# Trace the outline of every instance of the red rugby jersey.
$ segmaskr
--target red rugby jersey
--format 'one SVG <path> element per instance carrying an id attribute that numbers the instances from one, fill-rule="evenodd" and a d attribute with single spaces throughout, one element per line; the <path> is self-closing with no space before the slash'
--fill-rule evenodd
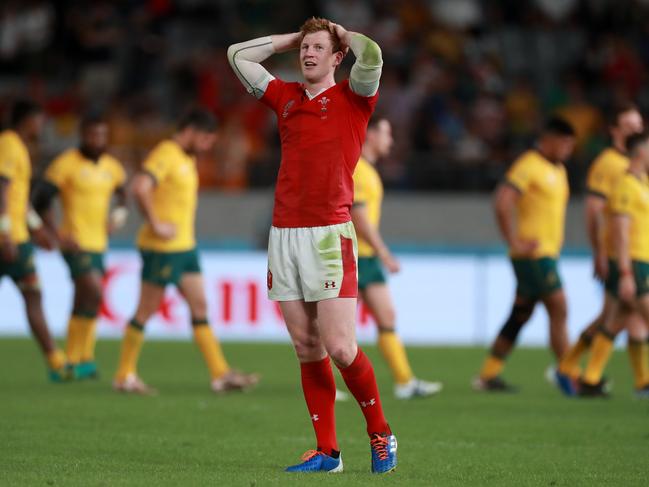
<path id="1" fill-rule="evenodd" d="M 378 97 L 378 93 L 371 97 L 365 97 L 352 92 L 348 79 L 338 83 L 311 100 L 307 96 L 302 84 L 274 79 L 269 84 L 261 101 L 273 109 L 277 116 L 281 143 L 282 158 L 275 193 L 273 223 L 275 227 L 306 227 L 325 226 L 351 221 L 350 209 L 353 201 L 353 173 L 361 152 L 369 119 L 374 110 Z"/>

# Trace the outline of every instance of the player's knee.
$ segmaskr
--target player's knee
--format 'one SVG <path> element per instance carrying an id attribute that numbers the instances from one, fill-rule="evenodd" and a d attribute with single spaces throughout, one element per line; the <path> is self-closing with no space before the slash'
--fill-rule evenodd
<path id="1" fill-rule="evenodd" d="M 352 364 L 356 356 L 358 350 L 355 344 L 336 344 L 327 351 L 330 356 L 337 366 L 342 368 L 347 367 Z"/>
<path id="2" fill-rule="evenodd" d="M 395 327 L 396 317 L 396 313 L 393 308 L 389 308 L 382 312 L 380 316 L 376 317 L 377 322 L 378 326 L 381 331 L 394 331 Z"/>
<path id="3" fill-rule="evenodd" d="M 207 316 L 207 303 L 205 298 L 198 298 L 194 300 L 189 304 L 192 316 Z"/>
<path id="4" fill-rule="evenodd" d="M 84 292 L 82 303 L 83 308 L 89 312 L 98 313 L 101 305 L 102 295 L 101 288 L 94 286 L 87 288 Z"/>
<path id="5" fill-rule="evenodd" d="M 566 322 L 567 318 L 567 310 L 566 306 L 559 306 L 549 311 L 549 317 L 551 325 L 555 324 L 559 325 Z"/>
<path id="6" fill-rule="evenodd" d="M 525 303 L 526 304 L 515 304 L 512 309 L 510 316 L 501 330 L 499 335 L 514 343 L 515 343 L 522 328 L 530 318 L 533 311 L 533 305 Z"/>
<path id="7" fill-rule="evenodd" d="M 134 316 L 134 320 L 135 322 L 145 324 L 151 316 L 156 312 L 156 309 L 154 308 L 139 306 Z"/>
<path id="8" fill-rule="evenodd" d="M 297 356 L 300 361 L 314 361 L 320 359 L 324 348 L 318 336 L 305 335 L 300 337 L 294 337 L 293 342 L 294 348 Z"/>
<path id="9" fill-rule="evenodd" d="M 18 281 L 16 284 L 28 304 L 30 300 L 36 300 L 40 301 L 41 297 L 41 289 L 40 282 L 36 274 L 31 274 Z"/>

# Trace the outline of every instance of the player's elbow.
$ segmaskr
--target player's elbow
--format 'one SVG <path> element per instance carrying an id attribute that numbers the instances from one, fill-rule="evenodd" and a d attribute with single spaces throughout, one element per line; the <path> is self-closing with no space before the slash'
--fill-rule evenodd
<path id="1" fill-rule="evenodd" d="M 237 52 L 239 52 L 240 48 L 240 44 L 233 44 L 228 47 L 227 52 L 227 57 L 230 65 L 234 69 L 236 60 L 235 60 Z"/>
<path id="2" fill-rule="evenodd" d="M 370 66 L 377 67 L 381 67 L 383 63 L 381 47 L 375 42 L 368 38 L 368 43 L 363 54 L 363 64 Z"/>

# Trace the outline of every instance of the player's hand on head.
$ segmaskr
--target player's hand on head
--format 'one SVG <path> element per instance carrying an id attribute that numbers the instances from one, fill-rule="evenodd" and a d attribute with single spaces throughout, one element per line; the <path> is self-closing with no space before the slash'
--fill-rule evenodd
<path id="1" fill-rule="evenodd" d="M 349 31 L 348 31 L 342 26 L 333 22 L 330 22 L 329 27 L 331 32 L 335 34 L 338 38 L 340 40 L 343 53 L 345 56 L 348 52 L 350 47 L 351 39 L 351 35 Z"/>
<path id="2" fill-rule="evenodd" d="M 158 237 L 165 240 L 170 240 L 176 236 L 176 227 L 174 224 L 166 222 L 155 222 L 152 226 L 153 231 L 156 235 Z"/>
<path id="3" fill-rule="evenodd" d="M 17 246 L 7 237 L 5 238 L 0 238 L 0 260 L 7 262 L 11 262 L 15 261 L 18 255 Z"/>

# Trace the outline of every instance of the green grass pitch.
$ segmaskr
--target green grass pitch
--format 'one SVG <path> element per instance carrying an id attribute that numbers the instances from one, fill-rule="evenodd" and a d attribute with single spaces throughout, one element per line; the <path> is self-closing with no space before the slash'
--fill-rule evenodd
<path id="1" fill-rule="evenodd" d="M 206 370 L 196 349 L 188 342 L 146 342 L 139 367 L 143 377 L 161 392 L 158 397 L 133 397 L 112 393 L 109 382 L 116 363 L 119 343 L 110 340 L 98 344 L 98 358 L 103 375 L 100 381 L 57 385 L 47 383 L 42 362 L 32 341 L 4 338 L 0 343 L 0 485 L 107 486 L 213 485 L 222 486 L 363 485 L 373 481 L 383 485 L 484 485 L 503 486 L 647 485 L 649 440 L 649 403 L 632 398 L 629 362 L 623 353 L 616 353 L 608 372 L 615 381 L 614 397 L 608 400 L 572 400 L 564 398 L 543 380 L 543 371 L 551 360 L 546 350 L 522 349 L 515 352 L 506 371 L 506 377 L 523 388 L 519 394 L 503 396 L 478 394 L 468 386 L 485 353 L 481 348 L 411 348 L 410 353 L 414 369 L 421 377 L 442 380 L 446 389 L 436 398 L 403 402 L 393 399 L 388 371 L 373 347 L 365 347 L 375 364 L 386 413 L 399 442 L 399 466 L 397 472 L 378 478 L 369 474 L 370 456 L 362 416 L 355 402 L 337 404 L 338 433 L 346 470 L 340 475 L 289 476 L 281 468 L 299 460 L 300 454 L 314 445 L 310 421 L 303 402 L 295 359 L 289 345 L 224 344 L 233 365 L 264 374 L 259 388 L 253 392 L 219 397 L 209 392 Z"/>

